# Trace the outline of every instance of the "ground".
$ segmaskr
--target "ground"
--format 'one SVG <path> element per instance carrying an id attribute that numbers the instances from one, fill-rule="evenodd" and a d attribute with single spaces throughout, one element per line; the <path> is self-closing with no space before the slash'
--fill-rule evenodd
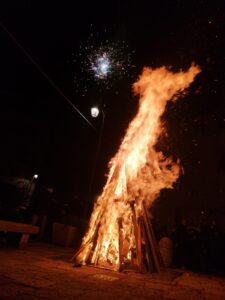
<path id="1" fill-rule="evenodd" d="M 153 300 L 157 299 L 174 299 L 191 300 L 196 299 L 200 300 L 207 299 L 225 300 L 225 278 L 203 275 L 181 270 L 168 269 L 160 274 L 146 275 L 135 273 L 121 273 L 90 267 L 74 268 L 71 260 L 74 250 L 70 248 L 60 247 L 45 243 L 35 242 L 30 242 L 28 246 L 23 250 L 14 248 L 10 248 L 1 246 L 0 251 L 0 299 L 20 300 L 25 299 L 67 299 L 94 299 L 103 300 L 120 299 L 149 299 Z"/>

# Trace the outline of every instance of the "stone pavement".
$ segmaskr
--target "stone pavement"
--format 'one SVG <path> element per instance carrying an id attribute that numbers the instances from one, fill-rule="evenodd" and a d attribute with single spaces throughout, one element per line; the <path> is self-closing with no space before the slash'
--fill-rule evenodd
<path id="1" fill-rule="evenodd" d="M 115 299 L 119 300 L 126 299 L 149 299 L 153 300 L 164 299 L 200 300 L 225 299 L 225 278 L 220 278 L 176 270 L 168 270 L 161 274 L 145 275 L 134 273 L 121 273 L 90 267 L 74 268 L 70 260 L 75 250 L 42 243 L 34 242 L 30 242 L 26 249 L 22 250 L 14 248 L 7 248 L 0 245 L 0 299 L 20 300 L 25 299 L 48 299 L 52 300 L 65 299 L 77 299 L 110 300 Z"/>

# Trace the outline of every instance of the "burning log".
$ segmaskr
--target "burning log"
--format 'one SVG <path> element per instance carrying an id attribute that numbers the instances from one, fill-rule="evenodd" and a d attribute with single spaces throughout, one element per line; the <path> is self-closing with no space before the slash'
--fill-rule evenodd
<path id="1" fill-rule="evenodd" d="M 122 218 L 118 218 L 118 222 L 119 238 L 119 265 L 121 265 L 123 258 L 122 252 L 123 246 L 123 240 L 121 232 L 122 228 Z"/>
<path id="2" fill-rule="evenodd" d="M 172 188 L 179 175 L 179 162 L 173 162 L 172 158 L 164 157 L 163 152 L 156 152 L 155 145 L 160 135 L 164 129 L 161 123 L 161 117 L 169 100 L 175 101 L 177 95 L 188 87 L 200 71 L 197 66 L 192 65 L 187 72 L 173 73 L 164 67 L 154 70 L 145 67 L 142 75 L 134 85 L 135 92 L 140 94 L 139 107 L 137 114 L 128 127 L 126 134 L 116 155 L 111 159 L 108 178 L 105 186 L 95 205 L 90 221 L 89 228 L 83 239 L 81 247 L 73 259 L 79 264 L 84 264 L 116 270 L 126 270 L 133 269 L 142 272 L 160 272 L 163 266 L 159 253 L 148 210 L 163 188 Z"/>
<path id="3" fill-rule="evenodd" d="M 135 208 L 135 201 L 129 203 L 132 211 L 132 219 L 134 231 L 135 241 L 136 248 L 131 252 L 130 259 L 131 260 L 127 261 L 127 256 L 130 249 L 125 244 L 122 233 L 123 223 L 123 219 L 121 218 L 118 219 L 118 229 L 119 241 L 118 239 L 119 247 L 119 265 L 117 269 L 121 271 L 134 270 L 138 271 L 142 273 L 147 272 L 160 272 L 163 266 L 161 258 L 159 253 L 157 244 L 152 227 L 150 220 L 150 217 L 144 203 L 143 204 L 143 214 L 137 219 Z M 90 240 L 80 248 L 73 258 L 74 261 L 78 263 L 77 258 L 81 252 L 85 249 L 87 249 L 86 256 L 86 260 L 88 265 L 98 266 L 100 252 L 99 254 L 98 247 L 96 246 L 98 238 L 100 226 L 97 226 L 94 234 L 91 240 Z M 111 269 L 115 270 L 115 267 L 109 264 L 101 264 L 100 267 Z M 97 249 L 94 256 L 93 249 Z"/>
<path id="4" fill-rule="evenodd" d="M 140 272 L 143 272 L 142 254 L 141 239 L 141 229 L 140 224 L 137 220 L 136 214 L 134 206 L 134 202 L 132 203 L 131 204 L 132 211 L 133 217 L 133 223 L 135 236 L 136 246 L 136 247 L 137 265 Z"/>

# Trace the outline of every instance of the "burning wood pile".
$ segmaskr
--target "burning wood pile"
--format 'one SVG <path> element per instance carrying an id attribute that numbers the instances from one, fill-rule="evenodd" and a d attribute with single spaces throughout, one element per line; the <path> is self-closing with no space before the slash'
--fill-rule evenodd
<path id="1" fill-rule="evenodd" d="M 172 188 L 178 177 L 180 171 L 179 162 L 175 162 L 169 157 L 165 157 L 162 152 L 157 152 L 154 147 L 159 137 L 164 131 L 163 125 L 160 118 L 165 110 L 168 101 L 176 101 L 178 93 L 183 92 L 191 83 L 200 71 L 197 66 L 192 65 L 187 72 L 172 73 L 164 67 L 153 70 L 146 67 L 139 79 L 134 85 L 134 91 L 140 95 L 138 112 L 130 124 L 118 152 L 111 160 L 109 164 L 110 169 L 107 181 L 102 193 L 97 200 L 91 217 L 88 231 L 84 237 L 80 248 L 74 257 L 76 263 L 89 265 L 116 270 L 135 269 L 141 272 L 159 272 L 162 265 L 152 227 L 148 210 L 163 188 Z"/>
<path id="2" fill-rule="evenodd" d="M 104 268 L 109 269 L 120 271 L 127 270 L 133 270 L 138 271 L 142 273 L 147 272 L 160 272 L 162 265 L 162 260 L 161 260 L 156 241 L 152 227 L 147 209 L 143 202 L 143 215 L 137 218 L 135 210 L 135 201 L 129 203 L 132 211 L 132 231 L 131 233 L 135 242 L 135 247 L 130 249 L 128 244 L 126 240 L 124 240 L 123 233 L 123 219 L 118 217 L 118 263 L 114 265 L 108 261 L 104 261 L 99 264 L 99 258 L 101 257 L 96 255 L 94 261 L 93 259 L 94 249 L 96 245 L 100 227 L 99 225 L 96 229 L 95 235 L 92 241 L 90 239 L 85 245 L 84 243 L 76 254 L 75 253 L 74 259 L 79 262 L 77 259 L 82 252 L 87 246 L 89 249 L 89 256 L 86 261 L 86 263 L 92 265 Z"/>

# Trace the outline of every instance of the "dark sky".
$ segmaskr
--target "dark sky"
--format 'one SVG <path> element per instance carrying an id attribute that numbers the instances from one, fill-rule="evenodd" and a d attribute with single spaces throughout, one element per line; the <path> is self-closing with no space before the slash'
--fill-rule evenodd
<path id="1" fill-rule="evenodd" d="M 157 203 L 163 202 L 167 213 L 171 212 L 171 207 L 186 207 L 201 211 L 206 209 L 224 213 L 225 159 L 225 106 L 224 102 L 225 70 L 225 1 L 188 1 L 176 0 L 166 1 L 138 1 L 133 4 L 129 1 L 22 1 L 6 1 L 0 4 L 0 20 L 39 65 L 65 94 L 97 128 L 96 132 L 75 112 L 34 66 L 5 31 L 0 27 L 1 50 L 0 61 L 0 84 L 1 106 L 0 114 L 1 156 L 1 175 L 19 175 L 30 176 L 37 171 L 43 180 L 50 181 L 55 185 L 62 197 L 71 198 L 73 193 L 78 193 L 83 198 L 87 197 L 87 192 L 90 182 L 101 120 L 91 120 L 89 113 L 90 106 L 100 100 L 104 102 L 106 115 L 103 137 L 95 176 L 93 193 L 99 191 L 103 185 L 108 161 L 115 152 L 129 122 L 135 113 L 137 106 L 137 99 L 131 94 L 131 86 L 144 66 L 157 67 L 165 65 L 175 70 L 187 69 L 193 61 L 201 66 L 202 71 L 184 98 L 175 104 L 170 104 L 164 117 L 169 133 L 169 138 L 160 140 L 157 146 L 167 154 L 180 158 L 184 169 L 184 174 L 178 182 L 174 191 L 163 194 Z M 110 91 L 99 90 L 93 83 L 85 98 L 75 92 L 74 76 L 79 76 L 79 70 L 73 62 L 73 55 L 77 53 L 82 42 L 88 39 L 90 32 L 96 33 L 96 45 L 106 39 L 110 41 L 124 40 L 134 52 L 133 59 L 134 66 L 129 77 L 116 81 Z M 170 199 L 165 202 L 162 197 Z"/>

